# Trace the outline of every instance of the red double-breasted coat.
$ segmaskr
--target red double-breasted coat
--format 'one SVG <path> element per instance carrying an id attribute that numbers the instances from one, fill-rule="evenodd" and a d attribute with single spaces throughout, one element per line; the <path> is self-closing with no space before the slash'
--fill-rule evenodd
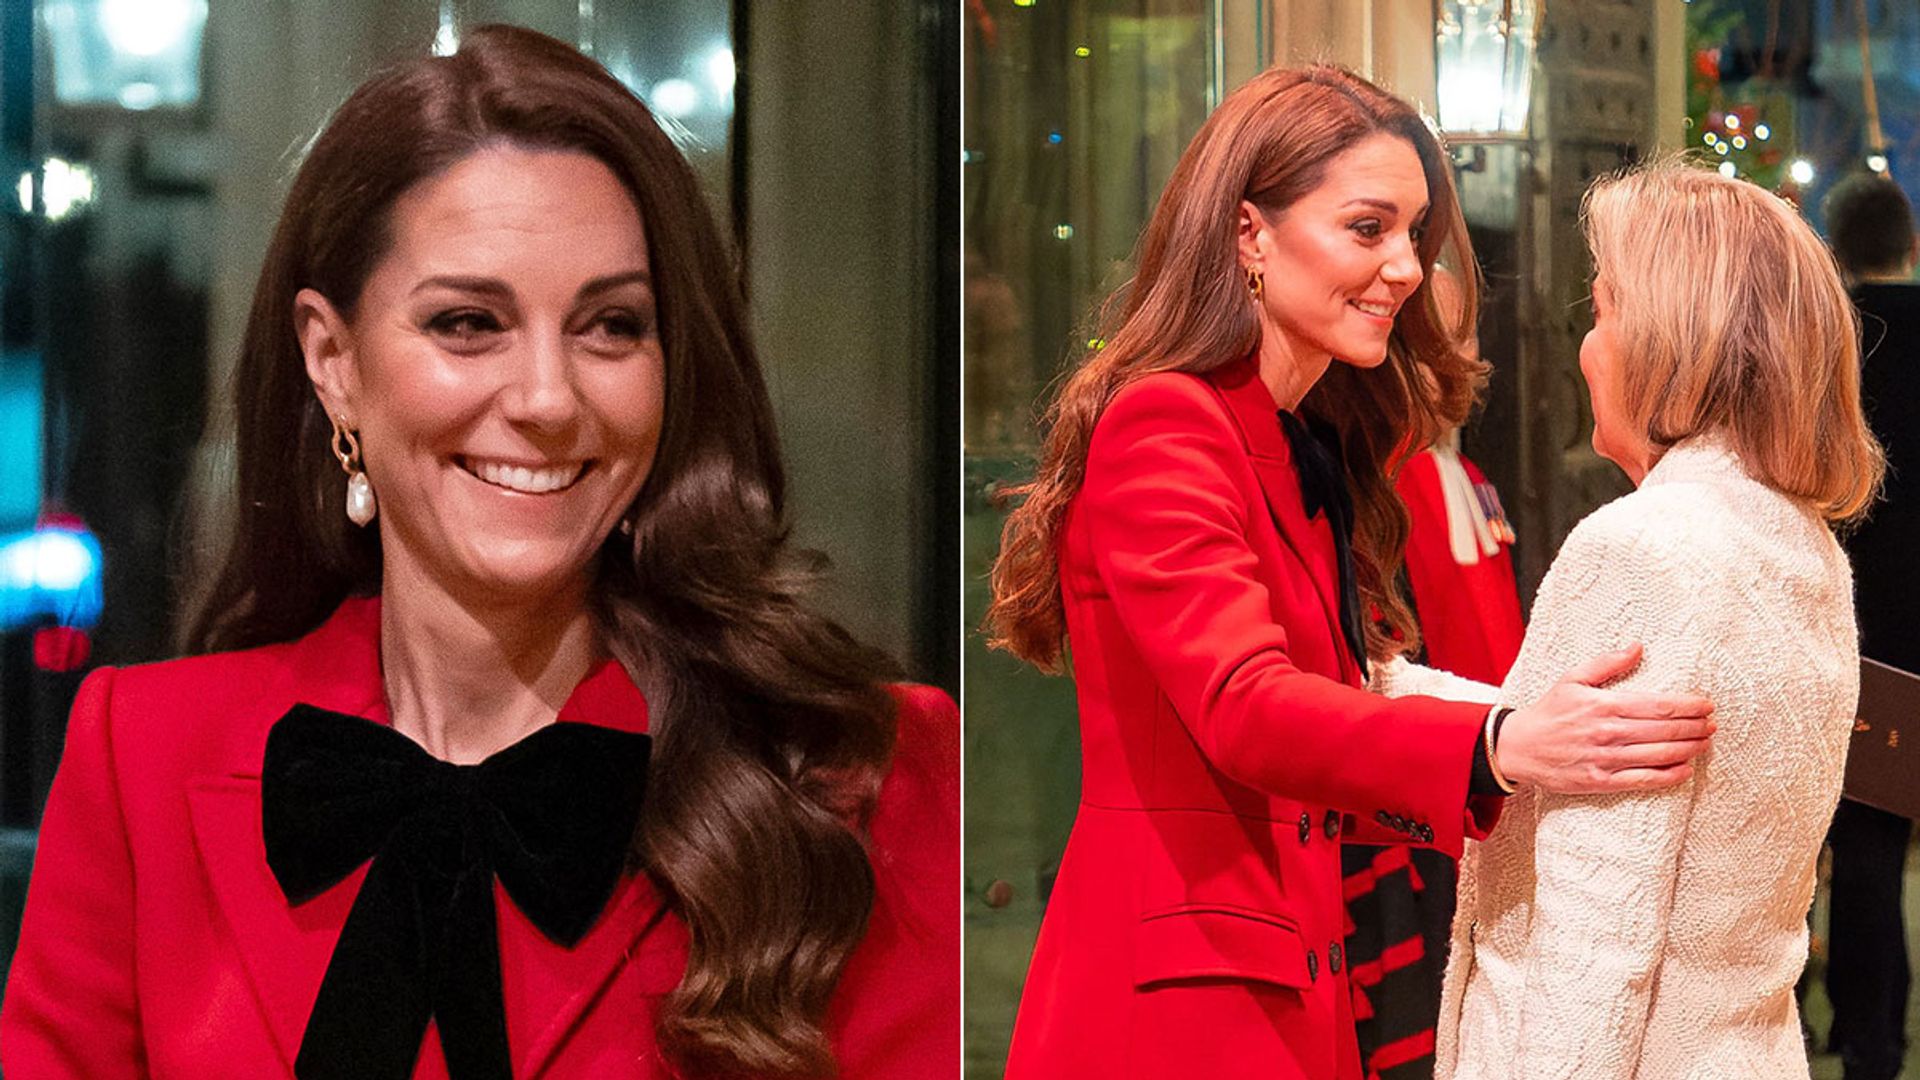
<path id="1" fill-rule="evenodd" d="M 1119 393 L 1096 425 L 1082 489 L 1067 514 L 1059 560 L 1083 745 L 1082 801 L 1037 943 L 1013 1035 L 1008 1080 L 1164 1078 L 1358 1080 L 1360 1074 L 1344 960 L 1340 841 L 1423 842 L 1458 855 L 1464 835 L 1483 835 L 1498 811 L 1466 790 L 1486 707 L 1417 697 L 1387 700 L 1362 691 L 1360 669 L 1339 632 L 1336 550 L 1325 515 L 1308 518 L 1277 409 L 1251 357 L 1204 377 L 1171 372 L 1145 377 Z"/>
<path id="2" fill-rule="evenodd" d="M 290 906 L 266 864 L 261 829 L 260 773 L 267 730 L 296 702 L 387 721 L 378 659 L 378 601 L 352 600 L 311 635 L 289 644 L 92 674 L 83 686 L 69 726 L 66 751 L 46 809 L 22 930 L 0 1010 L 0 1066 L 11 1079 L 89 1080 L 289 1077 L 329 957 L 366 872 L 364 867 L 307 904 Z M 870 827 L 879 897 L 866 935 L 835 993 L 830 1027 L 844 1076 L 952 1080 L 958 1069 L 958 730 L 953 703 L 936 689 L 899 689 L 899 748 Z M 686 967 L 688 936 L 645 875 L 630 875 L 586 936 L 570 950 L 547 940 L 496 885 L 503 993 L 514 1077 L 664 1078 L 672 1075 L 653 1041 L 652 1018 Z M 559 720 L 645 731 L 646 702 L 617 664 L 605 664 L 578 687 Z M 437 1036 L 430 1026 L 414 1074 L 417 1080 L 447 1076 Z"/>

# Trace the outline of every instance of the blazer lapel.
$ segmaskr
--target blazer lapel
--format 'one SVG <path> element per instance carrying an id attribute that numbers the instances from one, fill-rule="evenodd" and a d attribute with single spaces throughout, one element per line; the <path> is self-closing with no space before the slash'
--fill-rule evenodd
<path id="1" fill-rule="evenodd" d="M 187 794 L 196 842 L 218 904 L 225 915 L 247 975 L 289 1071 L 293 1067 L 305 1025 L 345 918 L 365 873 L 364 867 L 319 897 L 296 908 L 286 900 L 265 861 L 261 821 L 260 778 L 250 777 L 201 778 L 191 783 Z"/>
<path id="2" fill-rule="evenodd" d="M 386 719 L 378 650 L 378 600 L 358 598 L 346 600 L 324 624 L 289 647 L 286 682 L 261 687 L 255 715 L 214 718 L 219 722 L 252 726 L 248 736 L 234 740 L 235 758 L 188 782 L 189 815 L 197 846 L 214 897 L 226 920 L 247 977 L 290 1075 L 307 1021 L 344 921 L 366 872 L 364 866 L 322 895 L 296 908 L 287 901 L 266 862 L 262 826 L 260 774 L 267 732 L 289 707 L 302 701 L 338 712 Z"/>
<path id="3" fill-rule="evenodd" d="M 1227 406 L 1241 433 L 1269 510 L 1284 543 L 1304 567 L 1320 602 L 1327 631 L 1340 658 L 1342 678 L 1357 679 L 1359 670 L 1342 632 L 1336 593 L 1339 571 L 1329 525 L 1323 517 L 1317 525 L 1306 516 L 1298 475 L 1293 462 L 1291 448 L 1279 423 L 1277 404 L 1259 378 L 1257 360 L 1250 357 L 1214 371 L 1206 377 Z"/>

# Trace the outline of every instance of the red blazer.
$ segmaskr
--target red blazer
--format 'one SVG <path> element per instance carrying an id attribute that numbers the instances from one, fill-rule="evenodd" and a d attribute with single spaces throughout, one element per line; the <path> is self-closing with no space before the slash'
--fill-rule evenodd
<path id="1" fill-rule="evenodd" d="M 64 758 L 46 808 L 23 927 L 0 1013 L 0 1069 L 19 1078 L 289 1078 L 309 1011 L 365 867 L 306 905 L 290 907 L 266 866 L 261 829 L 260 771 L 268 728 L 297 701 L 387 722 L 378 662 L 378 601 L 349 601 L 322 627 L 294 643 L 91 674 L 75 702 Z M 937 689 L 900 688 L 899 749 L 870 829 L 879 896 L 869 928 L 835 995 L 830 1024 L 845 1076 L 951 1080 L 958 1072 L 958 732 L 955 706 Z M 598 923 L 572 950 L 547 941 L 500 890 L 497 895 L 504 998 L 514 1077 L 662 1078 L 672 1075 L 652 1042 L 653 1013 L 684 972 L 689 935 L 677 916 L 652 921 L 663 901 L 646 876 L 625 879 Z M 618 665 L 605 665 L 574 692 L 559 719 L 644 731 L 646 703 Z M 414 1076 L 446 1077 L 437 1035 L 430 1026 Z"/>
<path id="2" fill-rule="evenodd" d="M 1355 1080 L 1361 1077 L 1347 985 L 1339 837 L 1372 843 L 1421 841 L 1458 855 L 1464 834 L 1482 836 L 1496 815 L 1492 800 L 1468 800 L 1468 778 L 1486 707 L 1414 697 L 1390 701 L 1359 690 L 1361 675 L 1338 630 L 1336 549 L 1325 516 L 1308 520 L 1276 407 L 1250 358 L 1206 377 L 1161 373 L 1133 383 L 1110 404 L 1094 432 L 1083 489 L 1069 510 L 1059 558 L 1084 752 L 1081 807 L 1045 915 L 1013 1034 L 1008 1080 L 1161 1078 Z"/>

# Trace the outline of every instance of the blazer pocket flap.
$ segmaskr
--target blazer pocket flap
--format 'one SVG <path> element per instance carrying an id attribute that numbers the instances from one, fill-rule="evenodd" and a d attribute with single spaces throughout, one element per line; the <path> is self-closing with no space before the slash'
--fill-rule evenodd
<path id="1" fill-rule="evenodd" d="M 1136 931 L 1133 965 L 1134 984 L 1142 989 L 1170 981 L 1194 979 L 1242 979 L 1301 989 L 1311 986 L 1305 947 L 1296 926 L 1286 917 L 1247 909 L 1218 906 L 1187 906 L 1143 916 Z"/>

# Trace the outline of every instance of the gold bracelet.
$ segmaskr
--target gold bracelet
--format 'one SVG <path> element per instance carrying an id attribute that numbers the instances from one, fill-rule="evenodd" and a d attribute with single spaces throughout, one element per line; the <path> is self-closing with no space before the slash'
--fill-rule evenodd
<path id="1" fill-rule="evenodd" d="M 1517 788 L 1504 774 L 1498 765 L 1495 750 L 1497 731 L 1500 724 L 1514 710 L 1510 707 L 1496 707 L 1489 710 L 1483 731 L 1484 746 L 1489 771 L 1497 786 L 1506 794 L 1514 794 Z"/>

